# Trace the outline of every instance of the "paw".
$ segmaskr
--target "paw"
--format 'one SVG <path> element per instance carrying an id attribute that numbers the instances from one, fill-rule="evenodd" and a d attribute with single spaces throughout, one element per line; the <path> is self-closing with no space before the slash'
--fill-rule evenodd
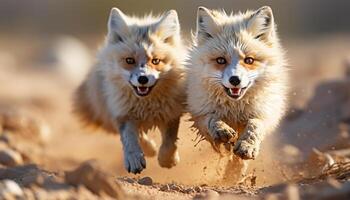
<path id="1" fill-rule="evenodd" d="M 146 161 L 144 157 L 144 154 L 141 152 L 135 151 L 137 152 L 126 152 L 124 155 L 124 163 L 126 170 L 130 173 L 135 173 L 133 174 L 141 173 L 142 170 L 146 168 Z"/>
<path id="2" fill-rule="evenodd" d="M 176 147 L 171 147 L 161 146 L 160 150 L 159 151 L 158 158 L 158 162 L 161 167 L 166 168 L 171 168 L 175 166 L 179 163 L 180 159 L 180 157 Z"/>
<path id="3" fill-rule="evenodd" d="M 146 138 L 148 139 L 141 139 L 140 142 L 141 147 L 146 157 L 153 157 L 157 154 L 156 145 L 154 141 L 150 139 Z"/>
<path id="4" fill-rule="evenodd" d="M 227 124 L 221 121 L 217 121 L 212 123 L 209 125 L 209 133 L 213 139 L 216 143 L 227 143 L 236 137 L 237 137 L 237 134 L 235 130 L 227 125 Z"/>
<path id="5" fill-rule="evenodd" d="M 253 144 L 249 143 L 246 141 L 242 140 L 237 142 L 234 148 L 234 153 L 239 157 L 246 160 L 247 159 L 255 159 L 257 156 L 259 152 L 259 145 L 257 144 Z"/>

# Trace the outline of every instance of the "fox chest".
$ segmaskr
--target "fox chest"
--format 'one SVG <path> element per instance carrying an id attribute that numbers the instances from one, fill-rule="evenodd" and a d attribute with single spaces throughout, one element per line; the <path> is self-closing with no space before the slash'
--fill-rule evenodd
<path id="1" fill-rule="evenodd" d="M 182 103 L 181 101 L 177 102 L 172 99 L 156 99 L 152 100 L 140 100 L 136 101 L 133 105 L 130 105 L 128 110 L 126 114 L 130 120 L 131 119 L 138 121 L 153 123 L 159 123 L 166 122 L 179 117 L 182 113 L 184 108 L 183 109 Z"/>

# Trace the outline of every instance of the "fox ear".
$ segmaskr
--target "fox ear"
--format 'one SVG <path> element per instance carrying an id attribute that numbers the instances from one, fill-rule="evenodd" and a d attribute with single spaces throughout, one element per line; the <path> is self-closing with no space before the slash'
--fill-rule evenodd
<path id="1" fill-rule="evenodd" d="M 214 18 L 210 10 L 204 7 L 199 7 L 197 13 L 197 28 L 196 32 L 197 40 L 198 43 L 201 43 L 213 37 L 218 31 L 219 27 Z"/>
<path id="2" fill-rule="evenodd" d="M 108 22 L 108 40 L 113 43 L 122 42 L 127 34 L 128 32 L 128 26 L 126 22 L 126 20 L 127 16 L 123 15 L 125 14 L 117 8 L 112 8 L 110 14 Z"/>
<path id="3" fill-rule="evenodd" d="M 247 27 L 248 32 L 252 33 L 256 39 L 260 39 L 266 41 L 271 37 L 273 37 L 275 33 L 275 28 L 274 19 L 273 15 L 272 10 L 269 6 L 264 6 L 257 10 L 252 14 L 248 20 Z"/>
<path id="4" fill-rule="evenodd" d="M 177 13 L 175 10 L 171 10 L 167 12 L 166 12 L 160 20 L 156 25 L 155 27 L 155 31 L 156 35 L 161 38 L 164 42 L 168 43 L 172 43 L 175 38 L 180 35 L 180 27 Z"/>

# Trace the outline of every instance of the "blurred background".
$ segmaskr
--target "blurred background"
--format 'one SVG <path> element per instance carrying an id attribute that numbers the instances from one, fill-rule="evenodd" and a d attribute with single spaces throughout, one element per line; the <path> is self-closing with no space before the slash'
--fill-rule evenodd
<path id="1" fill-rule="evenodd" d="M 68 169 L 85 160 L 98 159 L 108 171 L 117 175 L 125 175 L 122 164 L 121 147 L 118 136 L 102 134 L 81 127 L 71 112 L 71 94 L 94 63 L 94 56 L 106 33 L 108 15 L 111 7 L 117 7 L 127 14 L 142 15 L 149 12 L 160 13 L 170 9 L 177 9 L 185 40 L 190 43 L 190 31 L 195 28 L 196 11 L 198 6 L 223 9 L 229 12 L 244 11 L 248 9 L 257 9 L 265 4 L 272 7 L 282 43 L 286 50 L 291 74 L 289 111 L 279 130 L 265 142 L 262 154 L 258 160 L 252 162 L 252 170 L 259 175 L 257 180 L 259 184 L 270 184 L 290 178 L 275 172 L 276 165 L 292 171 L 312 159 L 322 160 L 322 153 L 346 148 L 350 148 L 349 139 L 350 109 L 350 0 L 293 0 L 266 1 L 226 0 L 179 0 L 175 1 L 147 0 L 142 1 L 132 0 L 123 1 L 115 0 L 62 0 L 58 1 L 36 0 L 0 0 L 0 107 L 1 137 L 13 143 L 14 149 L 23 157 L 21 162 L 39 164 L 50 170 Z M 171 170 L 160 169 L 155 159 L 150 159 L 147 170 L 142 175 L 150 175 L 158 182 L 175 181 L 188 184 L 199 183 L 219 183 L 225 167 L 220 166 L 221 158 L 212 152 L 208 145 L 203 142 L 194 148 L 195 135 L 189 129 L 190 123 L 185 122 L 181 125 L 180 150 L 182 157 L 180 165 Z M 158 134 L 151 133 L 159 142 Z M 184 171 L 192 173 L 190 177 Z"/>
<path id="2" fill-rule="evenodd" d="M 17 0 L 1 0 L 0 17 L 0 22 L 2 29 L 2 33 L 15 33 L 22 36 L 34 35 L 43 36 L 53 36 L 62 34 L 66 34 L 81 37 L 81 35 L 96 35 L 105 33 L 105 29 L 106 19 L 112 6 L 116 6 L 126 13 L 130 14 L 141 15 L 151 12 L 156 13 L 160 13 L 170 9 L 177 9 L 183 29 L 187 33 L 195 24 L 196 9 L 200 4 L 209 8 L 224 9 L 228 12 L 232 11 L 236 12 L 248 9 L 256 9 L 264 5 L 268 5 L 273 8 L 275 17 L 279 26 L 280 32 L 283 37 L 293 37 L 318 36 L 336 33 L 345 33 L 350 31 L 348 20 L 348 10 L 350 6 L 350 2 L 346 0 L 337 0 L 333 1 L 321 0 L 315 0 L 305 1 L 301 0 L 289 1 L 285 0 L 277 1 L 265 1 L 226 0 L 212 1 L 208 0 L 200 1 L 190 1 L 186 0 L 170 1 L 149 0 L 145 1 L 129 0 L 130 1 L 107 0 L 98 2 L 95 0 L 77 0 L 73 1 L 69 0 L 54 1 L 36 0 L 23 1 Z"/>

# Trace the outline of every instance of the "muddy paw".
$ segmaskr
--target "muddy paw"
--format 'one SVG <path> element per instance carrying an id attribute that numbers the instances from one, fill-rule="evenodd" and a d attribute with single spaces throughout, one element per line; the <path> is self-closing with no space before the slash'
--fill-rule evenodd
<path id="1" fill-rule="evenodd" d="M 173 147 L 161 146 L 160 151 L 159 149 L 158 160 L 160 166 L 166 168 L 170 168 L 175 166 L 179 163 L 180 159 L 180 157 L 176 147 Z"/>
<path id="2" fill-rule="evenodd" d="M 227 125 L 227 124 L 221 121 L 217 121 L 209 124 L 209 133 L 215 142 L 224 143 L 226 143 L 237 137 L 237 134 L 235 130 Z"/>
<path id="3" fill-rule="evenodd" d="M 138 152 L 125 152 L 124 157 L 124 163 L 126 170 L 130 173 L 135 173 L 133 174 L 141 173 L 142 170 L 146 168 L 146 161 L 142 152 Z"/>
<path id="4" fill-rule="evenodd" d="M 235 146 L 234 149 L 234 153 L 239 157 L 243 159 L 255 159 L 257 155 L 259 152 L 259 145 L 255 144 L 247 143 L 249 142 L 242 140 L 244 141 L 238 141 Z"/>

